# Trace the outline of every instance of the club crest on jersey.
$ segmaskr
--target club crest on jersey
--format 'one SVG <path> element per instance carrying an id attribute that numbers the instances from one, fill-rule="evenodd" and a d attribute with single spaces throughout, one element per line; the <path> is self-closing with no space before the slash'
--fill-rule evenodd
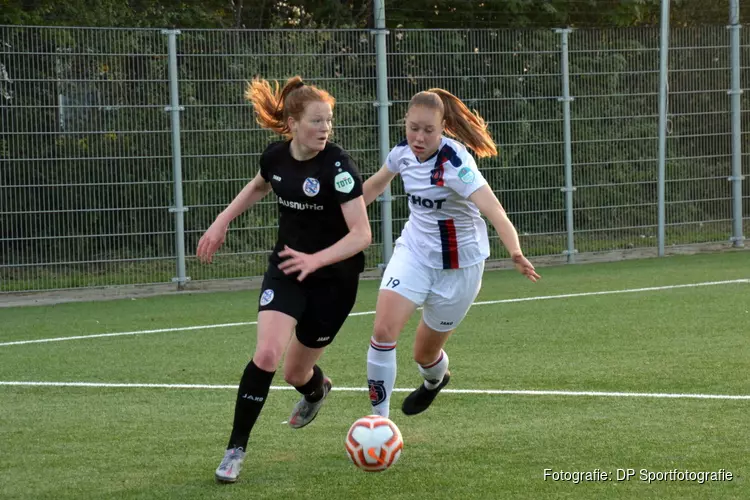
<path id="1" fill-rule="evenodd" d="M 458 175 L 462 182 L 466 184 L 470 184 L 474 182 L 475 178 L 474 172 L 468 167 L 464 167 L 459 170 Z"/>
<path id="2" fill-rule="evenodd" d="M 441 165 L 440 167 L 436 168 L 431 171 L 431 185 L 435 185 L 442 186 L 443 184 L 443 180 L 444 170 Z"/>
<path id="3" fill-rule="evenodd" d="M 320 183 L 318 179 L 312 178 L 306 178 L 303 184 L 303 190 L 305 194 L 309 197 L 314 197 L 319 193 L 320 189 Z"/>
<path id="4" fill-rule="evenodd" d="M 384 385 L 384 381 L 380 380 L 378 381 L 370 379 L 368 380 L 369 390 L 369 394 L 370 400 L 372 405 L 375 406 L 385 401 L 386 397 L 386 393 Z"/>
<path id="5" fill-rule="evenodd" d="M 261 306 L 265 306 L 267 305 L 273 300 L 274 296 L 274 291 L 271 289 L 267 289 L 263 291 L 263 292 L 260 299 L 260 304 Z"/>

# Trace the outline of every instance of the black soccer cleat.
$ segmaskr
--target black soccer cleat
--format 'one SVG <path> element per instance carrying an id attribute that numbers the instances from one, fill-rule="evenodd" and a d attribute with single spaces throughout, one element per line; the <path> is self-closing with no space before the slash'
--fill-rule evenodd
<path id="1" fill-rule="evenodd" d="M 427 410 L 438 394 L 450 381 L 450 372 L 447 371 L 438 387 L 432 390 L 426 388 L 423 384 L 417 389 L 408 395 L 403 402 L 402 407 L 403 413 L 407 415 L 415 415 Z"/>

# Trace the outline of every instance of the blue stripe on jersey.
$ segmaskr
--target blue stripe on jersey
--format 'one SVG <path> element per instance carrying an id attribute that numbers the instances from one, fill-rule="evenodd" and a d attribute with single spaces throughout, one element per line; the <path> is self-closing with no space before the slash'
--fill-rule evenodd
<path id="1" fill-rule="evenodd" d="M 444 164 L 449 161 L 456 168 L 462 165 L 462 162 L 454 149 L 447 144 L 446 144 L 436 153 L 437 157 L 434 168 L 431 171 L 431 185 L 440 186 L 444 186 Z"/>
<path id="2" fill-rule="evenodd" d="M 436 165 L 441 165 L 449 161 L 453 167 L 457 168 L 461 166 L 462 162 L 460 158 L 455 151 L 450 145 L 446 144 L 441 149 L 439 153 L 436 161 Z"/>
<path id="3" fill-rule="evenodd" d="M 397 146 L 397 147 L 401 147 L 408 146 L 408 141 L 409 140 L 405 139 L 404 140 L 400 142 Z"/>

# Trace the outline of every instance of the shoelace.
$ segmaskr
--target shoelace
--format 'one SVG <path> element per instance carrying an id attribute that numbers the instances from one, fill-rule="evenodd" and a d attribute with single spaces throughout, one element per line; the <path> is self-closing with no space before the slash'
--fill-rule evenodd
<path id="1" fill-rule="evenodd" d="M 300 409 L 298 416 L 303 419 L 306 418 L 312 409 L 315 403 L 311 403 L 305 400 L 304 404 Z"/>
<path id="2" fill-rule="evenodd" d="M 238 456 L 236 452 L 237 451 L 232 451 L 231 453 L 225 456 L 221 463 L 219 467 L 220 470 L 227 470 L 232 463 Z"/>
<path id="3" fill-rule="evenodd" d="M 299 410 L 297 414 L 298 417 L 303 419 L 307 418 L 314 408 L 321 404 L 329 392 L 327 387 L 324 387 L 324 396 L 319 401 L 312 403 L 303 398 L 304 404 Z"/>

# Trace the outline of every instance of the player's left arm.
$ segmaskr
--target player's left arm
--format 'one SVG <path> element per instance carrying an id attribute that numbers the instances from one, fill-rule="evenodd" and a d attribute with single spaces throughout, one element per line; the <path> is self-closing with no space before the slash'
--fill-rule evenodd
<path id="1" fill-rule="evenodd" d="M 370 224 L 365 205 L 363 195 L 346 202 L 340 206 L 349 230 L 348 234 L 331 246 L 314 254 L 317 258 L 321 268 L 346 259 L 364 250 L 371 244 L 372 238 Z"/>
<path id="2" fill-rule="evenodd" d="M 445 180 L 446 184 L 460 195 L 475 204 L 480 211 L 490 222 L 497 232 L 502 242 L 509 252 L 517 270 L 532 281 L 536 281 L 540 277 L 536 272 L 533 265 L 526 259 L 522 252 L 517 232 L 504 209 L 479 170 L 473 157 L 465 151 L 461 151 L 458 157 L 462 160 L 458 166 L 446 170 Z"/>
<path id="3" fill-rule="evenodd" d="M 517 231 L 500 202 L 495 195 L 489 185 L 485 184 L 473 192 L 468 199 L 477 206 L 480 211 L 490 222 L 497 232 L 502 242 L 508 251 L 514 264 L 518 271 L 534 282 L 540 278 L 533 266 L 523 254 L 520 243 Z"/>
<path id="4" fill-rule="evenodd" d="M 299 272 L 298 280 L 302 281 L 307 275 L 321 268 L 349 258 L 362 251 L 371 244 L 372 236 L 363 194 L 362 180 L 353 161 L 347 156 L 341 156 L 335 164 L 337 171 L 332 181 L 336 198 L 339 203 L 349 231 L 345 236 L 331 246 L 313 254 L 303 254 L 287 247 L 278 256 L 287 259 L 278 266 L 286 274 Z"/>

